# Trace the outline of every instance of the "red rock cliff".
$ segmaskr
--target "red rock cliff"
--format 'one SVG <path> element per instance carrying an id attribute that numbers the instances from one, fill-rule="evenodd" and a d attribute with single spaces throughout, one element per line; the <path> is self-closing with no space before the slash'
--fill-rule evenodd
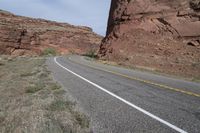
<path id="1" fill-rule="evenodd" d="M 167 73 L 177 73 L 183 75 L 191 75 L 200 76 L 200 0 L 112 0 L 109 19 L 108 22 L 107 34 L 102 43 L 100 47 L 99 56 L 106 59 L 117 61 L 123 64 L 128 65 L 149 69 L 153 69 L 166 72 Z"/>
<path id="2" fill-rule="evenodd" d="M 12 14 L 8 12 L 0 10 L 0 54 L 12 54 L 17 55 L 32 54 L 39 54 L 45 49 L 49 47 L 55 48 L 58 52 L 65 53 L 71 52 L 82 53 L 86 52 L 89 50 L 98 48 L 101 41 L 102 37 L 94 33 L 90 28 L 86 27 L 74 26 L 69 24 L 63 23 L 59 23 L 51 21 L 40 19 L 34 19 L 26 17 L 18 16 Z"/>

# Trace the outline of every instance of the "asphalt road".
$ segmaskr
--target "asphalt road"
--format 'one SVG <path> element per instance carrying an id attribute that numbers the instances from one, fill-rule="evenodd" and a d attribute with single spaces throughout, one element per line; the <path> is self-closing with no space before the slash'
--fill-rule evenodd
<path id="1" fill-rule="evenodd" d="M 78 104 L 89 117 L 91 120 L 91 128 L 96 133 L 135 133 L 139 132 L 158 133 L 188 132 L 193 133 L 200 133 L 200 84 L 183 80 L 158 75 L 150 73 L 127 69 L 119 67 L 106 65 L 85 59 L 85 57 L 77 56 L 71 56 L 69 57 L 64 57 L 50 58 L 47 62 L 49 68 L 53 73 L 54 78 L 67 89 L 67 90 L 76 100 Z"/>

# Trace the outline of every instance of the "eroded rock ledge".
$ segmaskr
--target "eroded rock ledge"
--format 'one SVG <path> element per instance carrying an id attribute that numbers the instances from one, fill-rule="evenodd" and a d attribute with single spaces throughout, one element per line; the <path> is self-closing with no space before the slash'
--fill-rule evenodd
<path id="1" fill-rule="evenodd" d="M 93 32 L 91 28 L 87 27 L 75 26 L 65 23 L 59 23 L 51 21 L 40 19 L 34 19 L 26 17 L 18 16 L 8 12 L 0 10 L 0 54 L 25 55 L 36 55 L 41 53 L 45 49 L 49 47 L 55 48 L 59 52 L 64 54 L 70 52 L 82 53 L 86 52 L 91 49 L 98 49 L 99 45 L 101 41 L 102 37 Z"/>
<path id="2" fill-rule="evenodd" d="M 107 34 L 102 43 L 100 47 L 99 55 L 102 58 L 116 61 L 126 65 L 154 69 L 159 71 L 163 71 L 167 73 L 177 73 L 183 75 L 200 76 L 200 0 L 131 0 L 112 0 L 112 1 L 108 23 Z"/>

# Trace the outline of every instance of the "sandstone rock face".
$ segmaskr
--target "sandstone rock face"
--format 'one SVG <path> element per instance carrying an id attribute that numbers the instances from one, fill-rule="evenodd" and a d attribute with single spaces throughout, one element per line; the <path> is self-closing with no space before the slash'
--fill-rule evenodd
<path id="1" fill-rule="evenodd" d="M 112 0 L 109 19 L 108 22 L 107 34 L 102 43 L 100 47 L 99 53 L 100 57 L 112 60 L 117 61 L 123 64 L 128 65 L 145 68 L 153 69 L 166 72 L 167 73 L 175 73 L 183 75 L 192 76 L 200 76 L 200 0 Z"/>
<path id="2" fill-rule="evenodd" d="M 34 19 L 26 17 L 18 16 L 12 14 L 8 12 L 0 10 L 0 54 L 24 55 L 36 55 L 41 53 L 45 49 L 50 47 L 54 48 L 59 52 L 64 54 L 70 52 L 83 53 L 89 50 L 93 50 L 98 49 L 99 45 L 101 41 L 102 37 L 94 33 L 90 28 L 86 27 L 74 26 L 69 24 L 63 23 L 59 23 L 51 21 L 40 19 Z"/>

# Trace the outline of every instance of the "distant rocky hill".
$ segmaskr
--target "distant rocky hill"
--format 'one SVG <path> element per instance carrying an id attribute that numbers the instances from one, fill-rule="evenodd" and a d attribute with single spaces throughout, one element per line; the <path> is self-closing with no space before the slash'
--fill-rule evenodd
<path id="1" fill-rule="evenodd" d="M 55 49 L 59 52 L 64 54 L 69 52 L 84 53 L 88 51 L 98 49 L 99 45 L 101 41 L 102 37 L 93 32 L 91 28 L 79 26 L 75 26 L 65 23 L 59 23 L 51 21 L 40 19 L 35 19 L 27 17 L 17 16 L 13 14 L 6 11 L 0 10 L 0 54 L 23 55 L 36 55 L 41 53 L 45 49 L 50 47 Z"/>
<path id="2" fill-rule="evenodd" d="M 149 69 L 161 71 L 168 73 L 175 73 L 185 75 L 200 77 L 200 0 L 112 0 L 109 19 L 108 22 L 107 35 L 101 44 L 99 54 L 101 58 L 112 60 L 119 62 L 122 64 Z"/>

